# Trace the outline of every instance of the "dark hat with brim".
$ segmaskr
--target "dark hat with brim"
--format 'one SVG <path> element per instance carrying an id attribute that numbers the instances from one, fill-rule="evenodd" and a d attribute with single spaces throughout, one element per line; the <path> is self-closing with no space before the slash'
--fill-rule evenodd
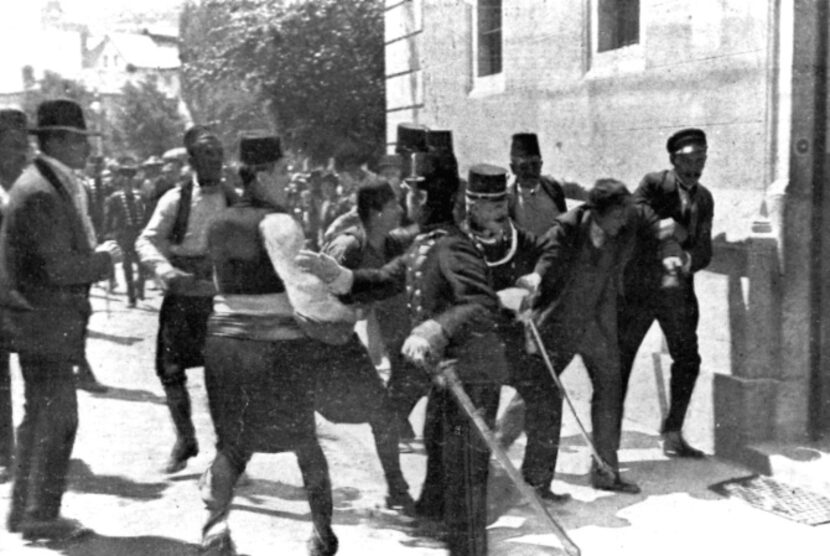
<path id="1" fill-rule="evenodd" d="M 537 134 L 524 132 L 514 134 L 511 141 L 510 154 L 511 157 L 524 157 L 541 156 Z"/>
<path id="2" fill-rule="evenodd" d="M 500 167 L 488 164 L 476 164 L 469 169 L 468 182 L 465 192 L 467 198 L 473 200 L 483 200 L 498 201 L 506 198 L 507 192 L 507 170 Z"/>
<path id="3" fill-rule="evenodd" d="M 239 156 L 241 164 L 252 166 L 262 165 L 277 162 L 282 158 L 283 154 L 279 137 L 274 135 L 243 135 L 240 140 L 240 152 Z"/>
<path id="4" fill-rule="evenodd" d="M 22 110 L 15 108 L 5 108 L 0 110 L 0 132 L 11 131 L 16 130 L 24 132 L 28 130 L 28 120 L 26 115 Z"/>
<path id="5" fill-rule="evenodd" d="M 687 128 L 676 132 L 668 139 L 666 145 L 667 151 L 671 154 L 689 154 L 701 150 L 705 150 L 707 146 L 706 134 L 701 129 L 695 128 Z"/>
<path id="6" fill-rule="evenodd" d="M 102 134 L 88 130 L 82 108 L 77 102 L 67 99 L 42 101 L 37 110 L 37 127 L 31 128 L 29 132 L 35 134 L 56 131 L 67 131 L 89 136 Z"/>

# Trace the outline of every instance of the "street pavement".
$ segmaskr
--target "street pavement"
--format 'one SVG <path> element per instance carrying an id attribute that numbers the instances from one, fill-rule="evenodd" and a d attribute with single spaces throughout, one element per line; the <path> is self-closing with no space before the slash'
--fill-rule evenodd
<path id="1" fill-rule="evenodd" d="M 174 438 L 160 385 L 153 372 L 153 361 L 159 292 L 152 289 L 136 309 L 127 309 L 121 285 L 120 293 L 107 295 L 100 286 L 92 289 L 95 312 L 90 324 L 88 355 L 97 377 L 111 388 L 104 394 L 79 393 L 80 424 L 63 511 L 97 532 L 79 542 L 57 545 L 29 543 L 3 530 L 0 534 L 0 554 L 91 556 L 196 555 L 204 512 L 197 490 L 197 479 L 212 459 L 214 442 L 201 369 L 188 371 L 201 452 L 182 472 L 170 477 L 160 472 Z M 589 456 L 570 413 L 565 416 L 562 447 L 553 490 L 572 494 L 572 501 L 550 508 L 586 556 L 627 555 L 827 555 L 830 544 L 830 524 L 810 528 L 713 493 L 708 487 L 716 482 L 750 474 L 749 470 L 710 457 L 702 461 L 669 460 L 661 453 L 657 432 L 662 408 L 657 379 L 651 353 L 643 350 L 630 389 L 620 458 L 625 476 L 639 483 L 644 492 L 634 496 L 595 491 L 588 485 Z M 385 486 L 368 425 L 334 425 L 318 417 L 319 433 L 329 462 L 334 492 L 334 525 L 343 555 L 442 555 L 446 553 L 433 528 L 383 509 Z M 238 488 L 229 522 L 240 554 L 252 556 L 305 554 L 311 523 L 295 458 L 291 454 L 256 454 L 247 469 L 248 482 Z M 490 553 L 495 556 L 560 555 L 564 553 L 555 536 L 521 499 L 502 471 L 493 472 L 489 491 Z M 690 412 L 687 430 L 691 442 L 711 452 L 711 375 L 704 372 Z M 562 375 L 583 423 L 590 427 L 590 385 L 578 360 Z M 414 452 L 402 454 L 402 465 L 415 495 L 420 489 L 425 463 L 422 447 L 416 443 Z M 22 380 L 13 357 L 13 381 L 16 422 L 22 417 Z M 8 509 L 10 484 L 0 485 L 0 517 Z M 524 436 L 510 451 L 511 460 L 519 466 L 524 446 Z M 422 425 L 424 405 L 422 400 L 411 418 L 417 430 Z M 505 387 L 503 401 L 513 393 Z"/>

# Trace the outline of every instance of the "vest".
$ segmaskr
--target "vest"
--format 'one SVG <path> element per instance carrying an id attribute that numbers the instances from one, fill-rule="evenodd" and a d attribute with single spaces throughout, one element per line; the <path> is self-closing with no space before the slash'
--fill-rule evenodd
<path id="1" fill-rule="evenodd" d="M 209 249 L 214 266 L 215 280 L 220 294 L 233 295 L 259 295 L 285 292 L 285 286 L 276 273 L 260 237 L 259 224 L 274 209 L 237 206 L 226 210 L 212 225 L 209 232 Z"/>

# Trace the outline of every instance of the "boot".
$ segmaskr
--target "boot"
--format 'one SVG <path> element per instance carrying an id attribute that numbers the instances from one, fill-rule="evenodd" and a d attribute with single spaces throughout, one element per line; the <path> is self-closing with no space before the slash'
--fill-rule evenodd
<path id="1" fill-rule="evenodd" d="M 308 548 L 309 556 L 331 556 L 335 555 L 339 547 L 339 542 L 335 534 L 330 528 L 321 535 L 315 526 L 312 536 L 308 541 Z"/>
<path id="2" fill-rule="evenodd" d="M 199 482 L 199 490 L 209 514 L 202 531 L 202 553 L 220 556 L 232 556 L 236 554 L 235 547 L 232 540 L 227 519 L 233 497 L 234 485 L 240 476 L 240 472 L 236 470 L 224 454 L 218 453 L 211 465 L 202 476 Z"/>
<path id="3" fill-rule="evenodd" d="M 191 417 L 191 406 L 189 394 L 184 384 L 165 386 L 167 402 L 176 431 L 177 439 L 164 469 L 165 473 L 170 474 L 178 472 L 186 467 L 188 458 L 198 455 L 199 450 Z"/>

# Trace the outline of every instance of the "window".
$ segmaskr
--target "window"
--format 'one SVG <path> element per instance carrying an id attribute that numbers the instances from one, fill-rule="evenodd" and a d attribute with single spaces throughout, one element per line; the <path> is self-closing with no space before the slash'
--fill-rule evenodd
<path id="1" fill-rule="evenodd" d="M 598 0 L 598 37 L 597 52 L 604 52 L 639 43 L 639 35 L 640 17 L 639 0 Z"/>
<path id="2" fill-rule="evenodd" d="M 502 0 L 479 0 L 477 8 L 477 37 L 478 51 L 477 78 L 502 73 Z"/>

